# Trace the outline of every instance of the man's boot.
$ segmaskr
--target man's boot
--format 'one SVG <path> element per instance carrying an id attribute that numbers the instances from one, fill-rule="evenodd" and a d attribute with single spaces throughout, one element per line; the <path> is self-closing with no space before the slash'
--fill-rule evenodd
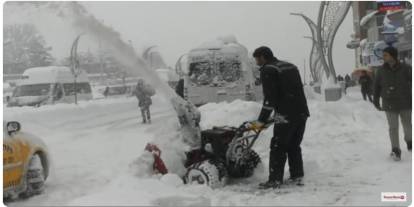
<path id="1" fill-rule="evenodd" d="M 281 184 L 281 182 L 277 181 L 270 181 L 269 179 L 269 181 L 262 183 L 259 184 L 259 189 L 267 189 L 271 188 L 276 189 L 280 188 Z"/>
<path id="2" fill-rule="evenodd" d="M 393 148 L 391 153 L 390 155 L 394 160 L 395 161 L 400 161 L 401 159 L 401 150 L 398 148 Z"/>
<path id="3" fill-rule="evenodd" d="M 286 182 L 286 184 L 291 185 L 303 186 L 304 185 L 303 178 L 304 177 L 290 177 Z"/>

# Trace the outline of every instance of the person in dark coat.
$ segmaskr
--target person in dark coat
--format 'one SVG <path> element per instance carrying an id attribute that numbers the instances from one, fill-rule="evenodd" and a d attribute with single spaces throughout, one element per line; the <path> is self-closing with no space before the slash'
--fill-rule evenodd
<path id="1" fill-rule="evenodd" d="M 359 79 L 359 83 L 361 86 L 361 92 L 364 100 L 366 100 L 368 96 L 368 98 L 370 102 L 373 102 L 372 97 L 372 80 L 371 78 L 366 71 L 362 71 L 362 73 Z"/>
<path id="2" fill-rule="evenodd" d="M 133 93 L 137 97 L 138 101 L 138 105 L 141 111 L 142 119 L 143 119 L 142 123 L 151 123 L 150 106 L 152 103 L 151 95 L 149 91 L 148 91 L 146 87 L 143 79 L 139 79 L 137 83 L 136 87 Z"/>
<path id="3" fill-rule="evenodd" d="M 345 82 L 350 83 L 351 82 L 351 78 L 348 73 L 347 75 L 346 73 L 345 78 Z"/>
<path id="4" fill-rule="evenodd" d="M 180 96 L 182 98 L 184 98 L 184 79 L 180 79 L 177 84 L 175 88 L 175 90 L 176 94 Z"/>
<path id="5" fill-rule="evenodd" d="M 351 76 L 350 78 L 349 74 L 346 74 L 344 79 L 345 81 L 345 95 L 346 93 L 347 87 L 348 89 L 351 85 Z"/>
<path id="6" fill-rule="evenodd" d="M 103 93 L 103 94 L 106 99 L 109 94 L 109 88 L 107 85 Z"/>
<path id="7" fill-rule="evenodd" d="M 411 151 L 412 145 L 411 113 L 412 109 L 412 96 L 411 92 L 412 88 L 412 67 L 398 61 L 398 51 L 393 47 L 388 47 L 384 49 L 383 54 L 384 64 L 376 71 L 374 85 L 374 104 L 377 109 L 385 111 L 389 126 L 389 134 L 391 142 L 391 156 L 397 161 L 401 159 L 401 151 L 399 143 L 399 117 L 401 120 L 404 133 L 404 138 L 406 142 L 408 151 Z M 380 103 L 380 97 L 382 100 L 382 106 Z"/>
<path id="8" fill-rule="evenodd" d="M 258 120 L 253 124 L 255 128 L 261 128 L 270 116 L 273 111 L 275 120 L 273 136 L 270 146 L 269 175 L 268 181 L 260 184 L 259 187 L 263 189 L 270 188 L 279 188 L 283 181 L 284 168 L 287 159 L 288 159 L 290 175 L 290 181 L 300 183 L 304 175 L 302 155 L 300 146 L 304 133 L 307 119 L 309 116 L 309 112 L 299 71 L 295 65 L 284 61 L 278 60 L 273 54 L 270 48 L 266 47 L 259 47 L 254 51 L 253 55 L 256 61 L 257 65 L 261 66 L 260 71 L 260 78 L 262 83 L 264 99 L 263 105 Z"/>

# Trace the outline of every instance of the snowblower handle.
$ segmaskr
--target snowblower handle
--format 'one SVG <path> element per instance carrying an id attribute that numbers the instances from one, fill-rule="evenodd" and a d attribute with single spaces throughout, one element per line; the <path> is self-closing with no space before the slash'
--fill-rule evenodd
<path id="1" fill-rule="evenodd" d="M 239 128 L 240 131 L 242 132 L 249 131 L 253 131 L 257 133 L 258 134 L 263 130 L 268 128 L 271 124 L 275 122 L 275 120 L 274 119 L 270 119 L 266 121 L 263 125 L 263 126 L 257 129 L 255 129 L 250 126 L 247 125 L 252 125 L 253 122 L 256 122 L 254 121 L 249 121 L 243 122 L 243 123 Z"/>
<path id="2" fill-rule="evenodd" d="M 263 128 L 264 129 L 268 128 L 269 126 L 275 122 L 275 119 L 270 119 L 266 121 Z"/>
<path id="3" fill-rule="evenodd" d="M 256 141 L 260 134 L 263 130 L 268 128 L 271 124 L 275 122 L 275 120 L 273 119 L 268 120 L 266 123 L 265 123 L 261 129 L 257 130 L 251 130 L 255 132 L 255 134 L 252 138 L 252 139 L 248 145 L 248 149 L 251 149 Z"/>

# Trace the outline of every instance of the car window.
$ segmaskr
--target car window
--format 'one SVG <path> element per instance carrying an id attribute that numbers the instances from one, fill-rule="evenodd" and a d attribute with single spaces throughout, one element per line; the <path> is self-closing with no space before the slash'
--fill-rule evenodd
<path id="1" fill-rule="evenodd" d="M 207 85 L 211 83 L 213 79 L 214 74 L 214 63 L 206 62 L 194 62 L 196 63 L 191 63 L 189 67 L 189 74 L 188 74 L 192 82 L 198 85 Z"/>
<path id="2" fill-rule="evenodd" d="M 49 93 L 51 84 L 49 83 L 45 84 L 40 84 L 24 85 L 18 86 L 14 91 L 13 95 L 14 97 L 27 96 L 39 96 L 46 95 Z"/>
<path id="3" fill-rule="evenodd" d="M 78 94 L 84 94 L 91 93 L 91 88 L 89 83 L 76 83 L 76 90 Z M 74 93 L 74 83 L 64 83 L 63 86 L 64 90 L 66 95 L 73 95 Z"/>
<path id="4" fill-rule="evenodd" d="M 63 92 L 61 84 L 57 83 L 56 85 L 55 83 L 54 94 L 54 100 L 60 100 L 63 96 Z"/>

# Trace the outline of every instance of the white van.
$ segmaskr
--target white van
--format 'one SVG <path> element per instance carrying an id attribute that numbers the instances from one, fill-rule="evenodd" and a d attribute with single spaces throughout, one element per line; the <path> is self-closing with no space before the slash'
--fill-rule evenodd
<path id="1" fill-rule="evenodd" d="M 217 38 L 217 40 L 206 42 L 188 52 L 185 66 L 181 68 L 177 68 L 177 74 L 180 74 L 183 83 L 182 92 L 185 99 L 196 105 L 200 105 L 211 102 L 231 101 L 236 99 L 249 100 L 256 100 L 255 93 L 255 80 L 253 76 L 254 65 L 248 57 L 248 50 L 243 45 L 239 44 L 233 35 L 225 38 Z"/>
<path id="2" fill-rule="evenodd" d="M 46 67 L 27 68 L 23 74 L 22 79 L 18 82 L 8 103 L 8 106 L 38 106 L 46 104 L 63 103 L 72 103 L 75 101 L 74 90 L 75 92 L 74 77 L 69 67 L 62 66 L 50 66 Z M 76 80 L 77 100 L 91 100 L 93 96 L 92 97 L 91 87 L 86 72 L 82 70 L 82 71 L 78 76 Z"/>

